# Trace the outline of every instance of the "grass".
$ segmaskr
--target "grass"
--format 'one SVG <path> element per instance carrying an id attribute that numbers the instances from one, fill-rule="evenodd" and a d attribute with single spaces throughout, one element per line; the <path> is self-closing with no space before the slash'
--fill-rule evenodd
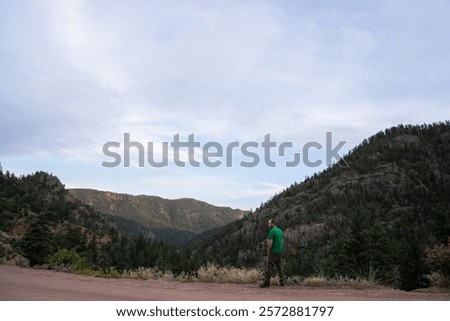
<path id="1" fill-rule="evenodd" d="M 202 282 L 213 283 L 232 283 L 241 284 L 256 283 L 259 279 L 260 281 L 261 271 L 256 269 L 243 269 L 231 267 L 220 267 L 209 262 L 206 266 L 200 268 L 197 272 L 198 277 L 198 281 Z"/>
<path id="2" fill-rule="evenodd" d="M 213 263 L 209 263 L 201 267 L 194 273 L 183 273 L 175 275 L 171 272 L 163 271 L 157 268 L 145 268 L 141 267 L 135 270 L 128 270 L 121 272 L 112 267 L 107 270 L 94 270 L 78 252 L 74 249 L 68 250 L 63 248 L 51 256 L 49 265 L 52 269 L 79 274 L 93 276 L 109 278 L 113 278 L 152 279 L 187 282 L 223 283 L 246 284 L 254 284 L 262 280 L 262 271 L 259 269 L 238 268 L 234 267 L 223 267 Z M 291 277 L 285 280 L 287 285 L 299 285 L 315 287 L 322 287 L 340 285 L 348 285 L 358 288 L 372 287 L 378 285 L 381 281 L 378 277 L 378 268 L 375 269 L 371 263 L 366 267 L 362 266 L 361 268 L 353 272 L 353 278 L 341 277 L 332 279 L 325 277 L 322 271 L 319 275 L 307 277 L 303 279 L 297 276 Z M 271 279 L 272 284 L 278 284 L 278 276 Z"/>
<path id="3" fill-rule="evenodd" d="M 141 267 L 134 270 L 126 270 L 121 272 L 112 267 L 106 270 L 100 270 L 94 269 L 88 264 L 73 250 L 60 250 L 52 256 L 49 264 L 44 265 L 37 267 L 46 269 L 50 268 L 54 270 L 90 276 L 108 278 L 125 278 L 146 280 L 150 279 L 183 282 L 224 283 L 237 284 L 256 284 L 262 281 L 263 270 L 252 268 L 221 267 L 213 263 L 209 263 L 192 273 L 183 273 L 175 275 L 170 271 L 166 271 L 156 268 L 147 268 Z M 352 271 L 350 275 L 345 276 L 327 277 L 323 271 L 318 271 L 318 274 L 306 277 L 298 276 L 294 276 L 288 277 L 285 281 L 286 286 L 323 287 L 334 287 L 338 286 L 349 287 L 356 289 L 364 289 L 376 287 L 381 285 L 382 281 L 379 275 L 379 268 L 376 268 L 371 264 Z M 432 272 L 428 277 L 432 286 L 440 288 L 450 288 L 450 281 L 440 272 Z M 271 284 L 275 285 L 278 284 L 278 276 L 271 278 Z"/>
<path id="4" fill-rule="evenodd" d="M 167 280 L 170 281 L 175 280 L 179 277 L 177 277 L 171 272 L 162 271 L 157 268 L 147 268 L 141 267 L 136 270 L 129 270 L 125 271 L 122 273 L 122 277 L 136 279 L 141 279 L 145 280 L 150 279 Z"/>
<path id="5" fill-rule="evenodd" d="M 371 262 L 366 268 L 366 266 L 362 266 L 357 270 L 352 271 L 355 277 L 355 279 L 364 285 L 371 287 L 372 286 L 376 286 L 380 284 L 382 280 L 379 277 L 379 267 L 375 268 Z"/>
<path id="6" fill-rule="evenodd" d="M 108 278 L 125 278 L 143 280 L 157 280 L 185 282 L 223 283 L 234 284 L 256 284 L 262 281 L 262 271 L 258 269 L 243 269 L 231 267 L 221 267 L 210 263 L 200 268 L 196 273 L 189 274 L 185 273 L 175 275 L 169 271 L 163 271 L 157 268 L 147 268 L 141 267 L 135 270 L 127 270 L 119 273 L 114 267 L 107 270 L 77 269 L 72 265 L 55 265 L 51 268 L 55 270 L 90 276 Z M 285 283 L 288 286 L 312 287 L 317 288 L 348 287 L 355 289 L 368 289 L 381 286 L 381 279 L 377 277 L 379 270 L 370 268 L 366 269 L 362 268 L 352 272 L 352 276 L 345 276 L 327 277 L 321 274 L 306 277 L 298 276 L 293 276 L 286 278 Z M 450 283 L 441 273 L 434 273 L 429 276 L 434 286 L 445 289 L 450 289 Z M 278 285 L 278 276 L 271 278 L 271 285 Z M 50 265 L 39 267 L 49 269 Z"/>
<path id="7" fill-rule="evenodd" d="M 244 284 L 255 283 L 259 280 L 261 273 L 258 269 L 242 269 L 231 267 L 220 267 L 209 262 L 207 265 L 200 268 L 196 273 L 190 274 L 184 273 L 175 276 L 172 272 L 163 272 L 156 268 L 139 268 L 136 270 L 125 271 L 122 275 L 123 277 L 137 279 L 159 279 L 171 281 L 193 282 L 218 283 L 227 283 Z"/>
<path id="8" fill-rule="evenodd" d="M 300 285 L 311 287 L 323 287 L 346 286 L 351 287 L 357 289 L 365 289 L 375 287 L 381 284 L 378 283 L 374 283 L 366 279 L 361 278 L 357 277 L 357 278 L 345 276 L 345 277 L 341 276 L 330 278 L 325 277 L 321 276 L 311 276 L 304 279 L 304 280 Z"/>
<path id="9" fill-rule="evenodd" d="M 380 285 L 382 281 L 379 277 L 379 268 L 374 268 L 371 263 L 367 266 L 362 266 L 358 269 L 352 271 L 351 276 L 338 276 L 331 278 L 325 276 L 321 271 L 319 275 L 307 277 L 303 280 L 302 284 L 306 286 L 317 287 L 344 286 L 348 286 L 353 288 L 360 289 L 375 287 Z"/>
<path id="10" fill-rule="evenodd" d="M 136 270 L 125 271 L 122 275 L 122 277 L 137 279 L 154 279 L 171 281 L 190 282 L 219 283 L 242 284 L 255 284 L 261 281 L 262 275 L 262 271 L 258 269 L 244 269 L 232 267 L 221 267 L 213 263 L 209 263 L 202 267 L 194 274 L 182 274 L 176 276 L 170 272 L 163 272 L 157 269 L 147 268 L 140 268 Z M 286 279 L 286 285 L 291 286 L 322 287 L 347 286 L 357 289 L 362 289 L 374 287 L 379 285 L 381 280 L 376 277 L 379 270 L 369 269 L 368 271 L 364 270 L 357 271 L 353 277 L 343 277 L 341 276 L 332 278 L 326 277 L 321 274 L 304 278 L 299 276 L 293 276 Z M 270 282 L 274 285 L 278 283 L 278 276 L 274 276 Z"/>

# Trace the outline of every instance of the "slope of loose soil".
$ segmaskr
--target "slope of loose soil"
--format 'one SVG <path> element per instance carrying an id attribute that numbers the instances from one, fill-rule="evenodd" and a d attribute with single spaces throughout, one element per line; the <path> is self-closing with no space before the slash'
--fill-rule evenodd
<path id="1" fill-rule="evenodd" d="M 382 301 L 387 300 L 450 300 L 450 293 L 441 291 L 415 292 L 406 292 L 388 288 L 361 289 L 343 288 L 334 288 L 282 287 L 276 286 L 262 289 L 256 284 L 248 285 L 174 282 L 158 280 L 109 279 L 84 276 L 54 271 L 22 268 L 0 264 L 0 301 L 11 300 L 15 301 L 26 300 L 65 300 L 78 301 L 87 300 L 91 301 L 98 300 L 105 301 L 116 300 L 181 301 L 185 300 L 212 301 L 232 300 L 279 301 L 312 301 L 321 300 L 325 301 L 370 300 Z"/>

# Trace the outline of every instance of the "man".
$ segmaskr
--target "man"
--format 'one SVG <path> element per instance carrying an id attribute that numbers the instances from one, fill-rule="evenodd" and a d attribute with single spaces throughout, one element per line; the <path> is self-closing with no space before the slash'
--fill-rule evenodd
<path id="1" fill-rule="evenodd" d="M 273 219 L 269 219 L 268 222 L 269 231 L 268 236 L 266 240 L 267 245 L 268 253 L 266 268 L 264 275 L 264 282 L 260 283 L 260 287 L 269 287 L 273 267 L 276 267 L 278 272 L 280 285 L 284 287 L 284 273 L 282 265 L 283 239 L 283 231 L 278 227 Z"/>

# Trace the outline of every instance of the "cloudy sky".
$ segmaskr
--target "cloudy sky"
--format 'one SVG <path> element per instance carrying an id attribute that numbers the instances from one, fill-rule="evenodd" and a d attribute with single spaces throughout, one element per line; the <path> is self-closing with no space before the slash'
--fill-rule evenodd
<path id="1" fill-rule="evenodd" d="M 450 2 L 445 0 L 371 1 L 240 1 L 18 1 L 0 0 L 0 158 L 3 168 L 19 175 L 44 170 L 58 176 L 67 187 L 93 188 L 123 193 L 157 195 L 168 198 L 190 197 L 234 208 L 254 209 L 274 194 L 326 167 L 326 132 L 332 133 L 332 147 L 344 142 L 338 153 L 344 154 L 367 137 L 394 125 L 428 123 L 450 119 Z M 180 149 L 180 159 L 187 165 L 183 168 L 174 162 L 172 143 L 176 134 L 184 143 L 192 133 L 199 145 L 190 157 L 199 162 L 199 167 L 190 165 L 187 147 Z M 321 161 L 320 166 L 310 167 L 305 162 L 289 167 L 285 164 L 311 142 L 315 144 L 308 156 L 310 161 Z M 124 134 L 144 147 L 145 166 L 139 166 L 139 149 L 130 146 L 130 167 L 125 166 Z M 154 161 L 163 159 L 163 143 L 168 142 L 168 166 L 158 168 L 147 163 L 148 142 L 152 143 Z M 110 141 L 121 145 L 107 149 L 120 157 L 121 163 L 114 167 L 101 166 L 116 159 L 102 149 Z M 268 149 L 272 166 L 266 162 L 262 143 L 267 133 L 276 147 Z M 205 166 L 202 158 L 211 156 L 210 161 L 220 161 L 216 167 Z M 242 167 L 241 162 L 255 162 L 257 154 L 260 163 L 252 167 Z M 282 156 L 278 147 L 283 143 L 291 143 Z M 227 165 L 227 146 L 233 142 L 239 146 L 230 150 Z M 221 158 L 218 152 L 218 144 L 223 147 Z"/>

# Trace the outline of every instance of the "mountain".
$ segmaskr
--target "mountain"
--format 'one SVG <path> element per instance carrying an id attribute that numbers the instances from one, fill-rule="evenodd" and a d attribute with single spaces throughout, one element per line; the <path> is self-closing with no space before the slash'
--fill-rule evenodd
<path id="1" fill-rule="evenodd" d="M 244 215 L 243 211 L 226 207 L 219 207 L 200 201 L 186 198 L 171 200 L 155 196 L 149 196 L 141 195 L 137 196 L 107 192 L 90 189 L 69 189 L 69 195 L 83 202 L 92 206 L 101 212 L 108 215 L 123 230 L 132 235 L 145 234 L 153 234 L 157 239 L 176 244 L 185 244 L 198 235 L 213 229 L 220 227 L 240 218 Z"/>
<path id="2" fill-rule="evenodd" d="M 111 216 L 103 213 L 73 197 L 57 177 L 42 171 L 18 177 L 8 171 L 4 173 L 0 165 L 0 263 L 28 266 L 47 266 L 68 271 L 116 271 L 121 271 L 143 267 L 157 268 L 159 272 L 168 270 L 177 273 L 198 268 L 197 262 L 192 260 L 184 261 L 183 257 L 191 257 L 186 250 L 154 239 L 151 235 L 130 235 L 111 220 Z M 136 227 L 137 223 L 121 218 L 120 223 L 127 223 L 128 227 Z M 203 204 L 204 208 L 210 207 Z"/>
<path id="3" fill-rule="evenodd" d="M 384 130 L 365 140 L 344 157 L 347 167 L 339 163 L 332 166 L 299 184 L 295 183 L 263 204 L 253 212 L 221 229 L 197 245 L 196 251 L 221 265 L 246 266 L 251 267 L 261 265 L 264 252 L 264 240 L 267 234 L 267 220 L 272 217 L 285 232 L 285 259 L 287 274 L 306 276 L 316 274 L 328 276 L 350 276 L 358 274 L 374 274 L 385 283 L 405 289 L 412 289 L 428 284 L 430 271 L 426 259 L 426 253 L 432 247 L 447 243 L 447 239 L 450 235 L 450 122 L 428 125 L 401 125 Z"/>

